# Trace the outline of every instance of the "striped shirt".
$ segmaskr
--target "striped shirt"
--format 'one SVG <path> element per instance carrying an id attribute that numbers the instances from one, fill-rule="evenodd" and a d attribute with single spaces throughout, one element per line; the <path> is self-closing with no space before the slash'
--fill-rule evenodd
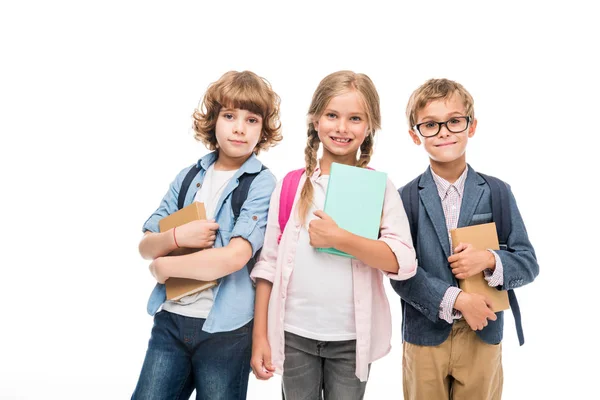
<path id="1" fill-rule="evenodd" d="M 464 171 L 458 179 L 452 184 L 439 176 L 431 169 L 432 175 L 440 197 L 447 227 L 451 254 L 453 254 L 454 247 L 451 238 L 450 231 L 457 227 L 468 168 L 467 166 Z M 459 311 L 454 309 L 456 299 L 462 290 L 454 286 L 450 286 L 443 297 L 439 312 L 439 317 L 449 323 L 452 323 L 454 319 L 459 319 L 463 316 Z M 503 270 L 501 261 L 498 255 L 494 251 L 490 250 L 495 258 L 496 266 L 493 272 L 488 269 L 484 270 L 484 276 L 490 286 L 495 287 L 503 284 Z"/>

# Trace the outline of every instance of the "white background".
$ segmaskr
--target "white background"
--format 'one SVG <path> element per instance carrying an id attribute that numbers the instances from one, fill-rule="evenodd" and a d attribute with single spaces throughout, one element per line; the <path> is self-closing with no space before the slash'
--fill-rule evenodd
<path id="1" fill-rule="evenodd" d="M 208 85 L 229 70 L 251 70 L 268 79 L 282 99 L 283 143 L 260 157 L 280 179 L 286 170 L 302 167 L 306 132 L 305 115 L 315 88 L 324 75 L 343 68 L 369 74 L 381 96 L 383 128 L 378 134 L 372 167 L 387 172 L 398 187 L 426 169 L 427 155 L 409 139 L 404 113 L 409 94 L 429 77 L 445 77 L 459 81 L 474 95 L 478 130 L 469 145 L 467 159 L 474 168 L 510 182 L 539 259 L 541 274 L 534 284 L 518 290 L 527 343 L 519 348 L 511 314 L 507 315 L 504 346 L 505 399 L 590 398 L 597 395 L 598 335 L 591 332 L 598 315 L 597 275 L 598 207 L 591 190 L 597 181 L 595 168 L 598 155 L 598 36 L 596 13 L 578 2 L 414 2 L 392 6 L 373 1 L 239 2 L 199 1 L 3 2 L 0 8 L 0 106 L 1 242 L 0 399 L 129 399 L 139 374 L 153 321 L 144 308 L 154 282 L 137 250 L 143 222 L 154 210 L 177 172 L 207 152 L 190 134 L 190 116 Z M 393 351 L 373 365 L 365 399 L 401 398 L 401 323 L 399 299 L 386 282 L 394 319 Z M 280 378 L 261 383 L 250 377 L 249 399 L 279 398 Z"/>

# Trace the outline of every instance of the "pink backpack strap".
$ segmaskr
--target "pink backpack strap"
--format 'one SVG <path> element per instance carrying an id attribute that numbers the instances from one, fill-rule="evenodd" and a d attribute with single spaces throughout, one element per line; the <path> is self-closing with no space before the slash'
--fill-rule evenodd
<path id="1" fill-rule="evenodd" d="M 280 196 L 279 213 L 278 218 L 281 232 L 278 238 L 278 243 L 279 243 L 286 225 L 290 217 L 293 204 L 300 180 L 303 174 L 305 169 L 301 168 L 290 172 L 284 177 L 282 184 Z"/>

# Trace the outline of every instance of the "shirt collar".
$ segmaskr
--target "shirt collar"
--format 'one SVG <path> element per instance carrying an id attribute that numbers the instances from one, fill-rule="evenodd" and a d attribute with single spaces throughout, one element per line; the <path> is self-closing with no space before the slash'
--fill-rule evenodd
<path id="1" fill-rule="evenodd" d="M 438 191 L 439 196 L 443 200 L 447 195 L 449 189 L 453 186 L 457 191 L 460 197 L 462 198 L 464 190 L 464 187 L 468 171 L 468 165 L 463 172 L 457 180 L 452 184 L 443 178 L 439 176 L 431 169 L 431 172 Z"/>

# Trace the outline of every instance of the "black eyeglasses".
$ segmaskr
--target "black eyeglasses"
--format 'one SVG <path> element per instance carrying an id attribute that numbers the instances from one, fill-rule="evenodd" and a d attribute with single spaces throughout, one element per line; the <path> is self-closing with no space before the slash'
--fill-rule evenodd
<path id="1" fill-rule="evenodd" d="M 467 116 L 462 116 L 458 117 L 454 117 L 444 122 L 429 121 L 417 124 L 412 128 L 417 131 L 424 137 L 432 137 L 437 135 L 440 131 L 442 125 L 445 125 L 448 131 L 452 133 L 459 133 L 465 131 L 468 127 L 471 121 L 471 117 Z"/>

